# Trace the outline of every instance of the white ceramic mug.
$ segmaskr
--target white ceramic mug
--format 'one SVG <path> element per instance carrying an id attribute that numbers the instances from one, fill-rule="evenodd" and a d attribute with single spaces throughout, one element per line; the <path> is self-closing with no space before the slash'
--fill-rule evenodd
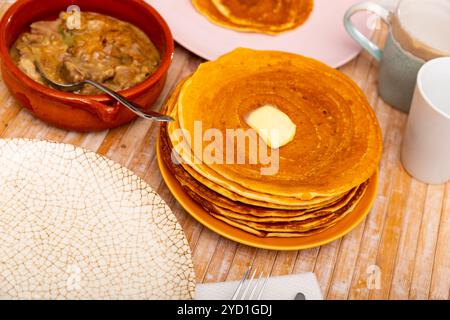
<path id="1" fill-rule="evenodd" d="M 444 57 L 435 59 L 428 62 L 421 68 L 418 74 L 417 82 L 413 100 L 404 138 L 401 157 L 404 167 L 412 176 L 426 183 L 433 184 L 440 184 L 445 183 L 450 180 L 450 57 Z"/>

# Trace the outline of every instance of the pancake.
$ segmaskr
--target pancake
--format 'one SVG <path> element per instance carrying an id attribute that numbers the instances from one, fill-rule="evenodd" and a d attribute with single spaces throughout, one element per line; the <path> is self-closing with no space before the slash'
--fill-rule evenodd
<path id="1" fill-rule="evenodd" d="M 332 227 L 352 212 L 363 196 L 366 190 L 367 183 L 361 186 L 358 193 L 358 197 L 355 197 L 354 201 L 346 208 L 342 209 L 340 213 L 339 212 L 330 216 L 323 218 L 307 220 L 307 222 L 280 223 L 273 223 L 265 224 L 243 221 L 231 218 L 218 214 L 210 212 L 211 215 L 220 220 L 226 223 L 242 230 L 261 237 L 304 237 L 322 232 Z"/>
<path id="2" fill-rule="evenodd" d="M 253 212 L 246 212 L 240 208 L 232 207 L 233 206 L 225 207 L 221 206 L 216 203 L 189 189 L 188 192 L 193 199 L 198 199 L 197 202 L 201 203 L 204 207 L 208 207 L 209 211 L 238 220 L 247 221 L 267 223 L 286 222 L 303 221 L 308 219 L 326 216 L 332 214 L 341 208 L 345 207 L 347 203 L 349 203 L 355 195 L 356 189 L 332 205 L 322 208 L 306 210 L 289 211 L 285 210 L 279 210 L 279 212 L 273 211 L 269 212 L 262 210 L 253 210 Z M 266 215 L 260 215 L 261 212 L 266 213 Z"/>
<path id="3" fill-rule="evenodd" d="M 307 214 L 316 215 L 319 210 L 322 215 L 335 211 L 346 204 L 356 191 L 356 189 L 351 190 L 341 198 L 335 200 L 329 204 L 324 204 L 324 207 L 317 206 L 310 209 L 295 210 L 291 209 L 285 210 L 268 208 L 266 203 L 260 203 L 260 206 L 250 205 L 237 201 L 233 201 L 200 183 L 186 171 L 182 165 L 173 163 L 171 155 L 172 151 L 168 139 L 166 125 L 162 123 L 160 135 L 160 147 L 162 151 L 163 160 L 171 172 L 181 184 L 186 192 L 195 200 L 203 205 L 206 201 L 208 209 L 223 215 L 229 215 L 235 218 L 240 214 L 244 220 L 257 221 L 282 221 L 283 219 L 298 220 L 303 220 L 307 218 L 299 217 Z"/>
<path id="4" fill-rule="evenodd" d="M 301 232 L 323 227 L 333 224 L 333 225 L 342 219 L 353 210 L 363 196 L 367 187 L 368 183 L 363 183 L 357 190 L 357 191 L 348 203 L 343 207 L 338 210 L 327 215 L 319 216 L 299 221 L 275 222 L 257 222 L 232 219 L 238 221 L 258 230 L 270 232 Z"/>
<path id="5" fill-rule="evenodd" d="M 255 32 L 271 34 L 275 34 L 297 28 L 307 20 L 313 9 L 313 0 L 192 0 L 194 7 L 211 21 L 219 25 L 236 30 L 247 32 Z"/>
<path id="6" fill-rule="evenodd" d="M 206 210 L 213 213 L 227 217 L 234 220 L 238 220 L 244 223 L 248 222 L 263 223 L 274 223 L 299 222 L 307 220 L 329 216 L 331 216 L 337 211 L 347 206 L 347 204 L 351 202 L 356 194 L 356 191 L 350 194 L 335 205 L 321 209 L 306 211 L 280 212 L 277 214 L 262 216 L 257 213 L 253 213 L 251 214 L 238 211 L 225 208 L 219 206 L 209 199 L 202 196 L 186 187 L 185 192 Z"/>
<path id="7" fill-rule="evenodd" d="M 319 233 L 333 227 L 352 212 L 364 196 L 370 179 L 376 171 L 382 152 L 381 132 L 375 116 L 364 95 L 354 82 L 339 72 L 309 58 L 280 52 L 238 49 L 214 61 L 202 64 L 197 71 L 179 84 L 163 107 L 163 112 L 173 117 L 175 121 L 161 124 L 159 142 L 161 160 L 180 184 L 187 195 L 213 217 L 231 226 L 260 237 L 305 237 Z M 296 129 L 292 139 L 277 149 L 269 148 L 278 152 L 279 169 L 269 176 L 261 173 L 265 165 L 262 161 L 251 163 L 251 158 L 255 156 L 255 150 L 250 148 L 251 140 L 242 149 L 234 146 L 233 155 L 244 155 L 244 163 L 209 161 L 212 154 L 205 153 L 205 132 L 210 129 L 216 130 L 224 143 L 216 144 L 215 155 L 231 151 L 225 147 L 229 141 L 227 135 L 227 129 L 247 130 L 246 115 L 264 105 L 272 105 L 286 115 L 295 125 Z M 264 116 L 263 125 L 277 123 L 272 117 Z M 268 148 L 260 136 L 258 141 L 263 147 Z M 197 145 L 199 136 L 202 144 Z"/>
<path id="8" fill-rule="evenodd" d="M 179 180 L 183 186 L 185 191 L 191 198 L 202 206 L 209 213 L 216 218 L 231 225 L 261 237 L 294 237 L 311 235 L 325 230 L 334 225 L 342 219 L 353 210 L 364 194 L 367 184 L 366 182 L 357 189 L 349 193 L 342 202 L 323 209 L 319 209 L 316 211 L 301 211 L 299 216 L 287 216 L 283 214 L 291 212 L 279 209 L 279 214 L 283 213 L 282 218 L 280 216 L 270 217 L 260 217 L 242 213 L 237 213 L 233 211 L 221 208 L 210 201 L 215 197 L 208 198 L 211 195 L 206 195 L 198 188 L 196 193 L 190 188 L 188 188 Z M 170 165 L 170 161 L 165 165 Z"/>
<path id="9" fill-rule="evenodd" d="M 187 172 L 202 184 L 228 198 L 234 201 L 239 201 L 243 203 L 253 205 L 277 209 L 306 209 L 314 207 L 319 207 L 333 202 L 344 194 L 338 194 L 328 197 L 317 197 L 305 200 L 291 197 L 286 197 L 270 194 L 263 192 L 260 193 L 249 190 L 235 182 L 227 180 L 223 178 L 202 162 L 196 159 L 194 154 L 192 153 L 189 144 L 183 148 L 184 154 L 172 153 L 181 159 L 178 160 Z M 188 79 L 179 84 L 166 104 L 164 112 L 172 117 L 176 120 L 169 123 L 167 129 L 171 141 L 175 141 L 177 143 L 186 144 L 185 141 L 178 142 L 175 132 L 179 132 L 180 129 L 178 121 L 177 102 L 182 89 Z M 170 144 L 172 149 L 173 143 Z"/>
<path id="10" fill-rule="evenodd" d="M 363 196 L 367 182 L 355 189 L 350 191 L 345 197 L 338 202 L 330 206 L 321 209 L 293 211 L 285 210 L 270 210 L 269 212 L 278 214 L 273 217 L 268 216 L 262 217 L 258 215 L 259 211 L 246 205 L 233 203 L 239 207 L 236 211 L 228 210 L 216 205 L 215 200 L 220 196 L 196 183 L 194 178 L 186 179 L 187 174 L 185 171 L 185 176 L 180 178 L 179 171 L 173 169 L 177 167 L 181 170 L 183 170 L 181 165 L 173 163 L 170 156 L 171 152 L 166 149 L 168 140 L 165 125 L 161 128 L 160 144 L 163 151 L 163 160 L 182 185 L 189 196 L 214 216 L 225 222 L 227 222 L 246 230 L 251 229 L 256 234 L 262 237 L 282 236 L 285 237 L 312 234 L 308 231 L 314 230 L 318 232 L 332 226 L 350 212 Z M 246 210 L 253 209 L 256 216 L 244 211 Z M 243 208 L 243 212 L 238 211 Z"/>
<path id="11" fill-rule="evenodd" d="M 268 232 L 260 230 L 255 229 L 238 221 L 231 219 L 225 217 L 217 214 L 211 213 L 211 215 L 217 219 L 222 221 L 232 226 L 254 235 L 265 238 L 276 237 L 286 238 L 293 237 L 305 237 L 313 235 L 322 232 L 327 229 L 332 227 L 334 225 L 329 225 L 322 228 L 312 229 L 308 231 L 300 232 Z"/>
<path id="12" fill-rule="evenodd" d="M 225 137 L 227 128 L 250 129 L 243 119 L 249 112 L 265 104 L 272 104 L 290 117 L 298 128 L 293 141 L 279 149 L 279 171 L 273 175 L 262 175 L 263 163 L 250 164 L 251 154 L 245 149 L 245 164 L 192 163 L 188 155 L 182 154 L 183 159 L 204 178 L 247 198 L 286 205 L 303 204 L 318 199 L 318 204 L 340 196 L 368 180 L 376 170 L 381 156 L 382 147 L 381 132 L 375 115 L 360 88 L 345 75 L 313 59 L 292 54 L 272 51 L 256 51 L 248 49 L 238 49 L 214 61 L 202 64 L 181 88 L 176 106 L 177 123 L 171 123 L 169 127 L 179 125 L 183 132 L 194 136 L 195 122 L 201 119 L 203 131 L 217 128 Z M 179 142 L 170 137 L 173 145 Z M 226 152 L 223 146 L 217 153 Z"/>

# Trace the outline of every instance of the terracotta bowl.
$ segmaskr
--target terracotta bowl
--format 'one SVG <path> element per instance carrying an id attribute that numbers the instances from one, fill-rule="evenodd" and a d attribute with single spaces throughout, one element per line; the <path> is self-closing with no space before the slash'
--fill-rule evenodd
<path id="1" fill-rule="evenodd" d="M 58 91 L 40 84 L 31 79 L 15 65 L 9 54 L 9 49 L 21 33 L 28 30 L 31 23 L 39 20 L 56 19 L 60 11 L 64 11 L 71 5 L 78 5 L 82 11 L 90 11 L 112 16 L 131 23 L 140 28 L 149 36 L 162 55 L 162 59 L 159 69 L 150 77 L 135 87 L 122 91 L 121 94 L 139 104 L 145 109 L 151 108 L 163 89 L 168 69 L 171 63 L 174 51 L 174 43 L 169 27 L 155 9 L 141 0 L 54 0 L 50 1 L 34 0 L 20 0 L 10 7 L 3 17 L 0 23 L 0 55 L 2 76 L 6 85 L 20 104 L 31 111 L 35 116 L 55 126 L 69 130 L 86 131 L 96 131 L 120 126 L 129 122 L 136 118 L 135 114 L 105 95 L 80 95 Z"/>

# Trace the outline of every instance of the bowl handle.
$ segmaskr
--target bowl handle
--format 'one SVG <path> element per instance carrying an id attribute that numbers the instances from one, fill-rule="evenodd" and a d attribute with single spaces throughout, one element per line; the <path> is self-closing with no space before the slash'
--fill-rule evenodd
<path id="1" fill-rule="evenodd" d="M 99 119 L 107 123 L 111 123 L 115 121 L 118 115 L 120 108 L 120 103 L 115 103 L 112 105 L 107 105 L 92 99 L 82 99 L 82 108 L 87 111 L 97 115 Z"/>

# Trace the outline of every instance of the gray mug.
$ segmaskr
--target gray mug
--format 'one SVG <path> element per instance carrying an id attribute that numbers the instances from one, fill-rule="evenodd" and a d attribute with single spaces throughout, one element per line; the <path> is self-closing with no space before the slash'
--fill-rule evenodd
<path id="1" fill-rule="evenodd" d="M 375 3 L 369 2 L 360 3 L 351 7 L 346 13 L 344 20 L 345 28 L 352 38 L 356 41 L 370 54 L 380 63 L 380 67 L 378 83 L 378 92 L 381 98 L 387 103 L 404 112 L 409 112 L 413 96 L 418 73 L 427 60 L 437 57 L 447 55 L 441 51 L 434 49 L 414 38 L 401 27 L 400 18 L 400 7 L 407 5 L 417 5 L 417 2 L 413 0 L 402 0 L 395 11 L 391 11 Z M 351 21 L 351 17 L 356 13 L 361 11 L 368 11 L 378 16 L 389 25 L 389 33 L 383 50 L 368 39 L 359 31 L 355 27 Z M 424 1 L 428 5 L 432 5 L 430 0 L 428 3 Z M 442 2 L 442 0 L 435 0 L 435 2 Z"/>

